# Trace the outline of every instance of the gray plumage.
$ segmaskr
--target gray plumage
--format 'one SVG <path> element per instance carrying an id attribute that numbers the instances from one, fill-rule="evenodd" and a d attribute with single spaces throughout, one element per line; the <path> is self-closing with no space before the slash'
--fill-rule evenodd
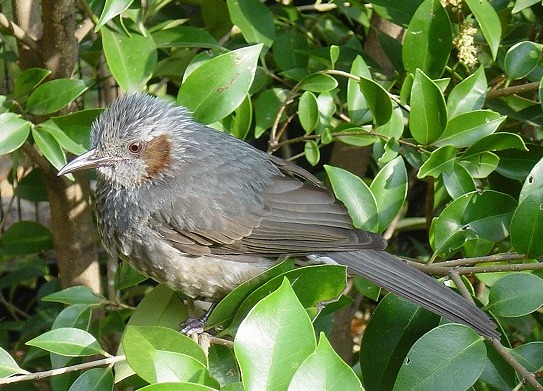
<path id="1" fill-rule="evenodd" d="M 96 167 L 98 172 L 97 205 L 99 228 L 108 251 L 127 260 L 147 275 L 193 297 L 220 299 L 239 284 L 273 266 L 280 257 L 287 255 L 327 259 L 346 265 L 354 272 L 399 295 L 451 320 L 469 325 L 482 336 L 499 337 L 494 324 L 484 312 L 434 279 L 384 251 L 386 245 L 381 236 L 354 228 L 345 208 L 308 172 L 279 158 L 270 156 L 237 139 L 194 122 L 186 110 L 160 99 L 144 95 L 126 95 L 116 100 L 93 124 L 91 134 L 92 150 L 73 161 L 61 170 L 61 174 L 84 168 Z"/>

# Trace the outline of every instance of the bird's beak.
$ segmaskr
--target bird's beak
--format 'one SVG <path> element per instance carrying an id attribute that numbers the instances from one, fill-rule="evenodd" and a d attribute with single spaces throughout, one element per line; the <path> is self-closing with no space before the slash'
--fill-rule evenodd
<path id="1" fill-rule="evenodd" d="M 96 149 L 92 149 L 87 152 L 77 157 L 60 169 L 57 175 L 60 176 L 79 170 L 94 168 L 105 163 L 109 162 L 111 159 L 108 157 L 103 157 L 97 156 Z"/>

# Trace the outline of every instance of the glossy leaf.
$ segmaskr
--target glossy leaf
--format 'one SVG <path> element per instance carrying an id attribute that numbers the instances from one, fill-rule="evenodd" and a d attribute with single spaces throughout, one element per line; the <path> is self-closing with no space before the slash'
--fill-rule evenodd
<path id="1" fill-rule="evenodd" d="M 306 70 L 309 59 L 309 55 L 305 52 L 309 47 L 306 36 L 297 30 L 290 29 L 278 35 L 273 45 L 273 57 L 279 68 L 285 71 L 294 70 Z"/>
<path id="2" fill-rule="evenodd" d="M 32 129 L 32 135 L 34 140 L 36 144 L 39 149 L 51 164 L 58 170 L 64 166 L 67 162 L 66 156 L 64 152 L 58 143 L 55 139 L 50 133 L 45 131 L 38 125 Z"/>
<path id="3" fill-rule="evenodd" d="M 501 37 L 501 24 L 498 15 L 488 0 L 466 0 L 465 2 L 468 6 L 475 17 L 489 46 L 493 58 L 496 59 L 496 57 L 500 43 Z"/>
<path id="4" fill-rule="evenodd" d="M 76 155 L 80 155 L 86 152 L 87 150 L 82 144 L 78 143 L 73 140 L 64 132 L 59 128 L 53 120 L 50 119 L 40 124 L 35 126 L 35 128 L 48 133 L 52 136 L 63 149 L 71 153 Z"/>
<path id="5" fill-rule="evenodd" d="M 366 102 L 366 100 L 360 88 L 360 84 L 355 80 L 349 77 L 347 84 L 347 105 L 350 121 L 355 124 L 363 124 L 371 121 L 372 115 Z M 371 74 L 368 67 L 361 56 L 358 55 L 353 62 L 351 66 L 350 73 L 356 76 L 362 77 L 367 79 L 371 79 Z"/>
<path id="6" fill-rule="evenodd" d="M 161 48 L 170 47 L 180 47 L 217 48 L 221 48 L 217 41 L 206 31 L 204 29 L 191 26 L 182 25 L 171 28 L 158 30 L 152 34 L 154 40 L 157 47 Z"/>
<path id="7" fill-rule="evenodd" d="M 305 142 L 304 152 L 307 160 L 310 164 L 314 166 L 319 162 L 320 158 L 320 152 L 318 144 L 313 140 L 309 140 Z"/>
<path id="8" fill-rule="evenodd" d="M 331 68 L 334 69 L 336 63 L 339 58 L 340 53 L 340 49 L 339 46 L 335 45 L 331 45 L 330 50 L 330 54 Z"/>
<path id="9" fill-rule="evenodd" d="M 30 133 L 30 123 L 14 113 L 10 112 L 0 113 L 0 126 L 1 130 L 0 135 L 0 155 L 11 153 L 23 145 Z"/>
<path id="10" fill-rule="evenodd" d="M 476 71 L 453 88 L 450 93 L 447 100 L 447 108 L 449 117 L 453 118 L 460 114 L 481 109 L 486 98 L 487 86 L 487 81 L 483 66 L 480 66 Z"/>
<path id="11" fill-rule="evenodd" d="M 396 139 L 400 139 L 403 133 L 404 129 L 404 117 L 401 108 L 395 103 L 393 103 L 393 110 L 389 121 L 375 129 L 376 133 Z"/>
<path id="12" fill-rule="evenodd" d="M 223 390 L 226 385 L 240 382 L 240 373 L 234 353 L 231 348 L 217 344 L 212 344 L 209 349 L 208 353 L 209 367 L 209 371 L 212 377 L 216 379 L 221 385 L 221 390 Z"/>
<path id="13" fill-rule="evenodd" d="M 373 115 L 374 121 L 377 126 L 385 124 L 389 121 L 392 114 L 392 101 L 385 89 L 373 80 L 362 77 L 359 82 L 361 91 L 364 96 L 367 105 Z"/>
<path id="14" fill-rule="evenodd" d="M 543 365 L 543 342 L 536 341 L 521 345 L 515 348 L 510 351 L 513 356 L 529 371 L 533 372 L 537 372 Z"/>
<path id="15" fill-rule="evenodd" d="M 402 50 L 402 57 L 405 68 L 408 72 L 415 74 L 416 71 L 421 70 L 431 78 L 435 79 L 441 76 L 447 63 L 452 46 L 452 33 L 451 24 L 446 10 L 444 9 L 439 0 L 425 0 L 419 6 L 412 18 L 407 29 Z"/>
<path id="16" fill-rule="evenodd" d="M 185 79 L 178 92 L 177 103 L 186 107 L 193 112 L 194 120 L 204 124 L 212 123 L 226 116 L 236 109 L 243 101 L 248 92 L 255 75 L 257 60 L 263 45 L 259 44 L 238 49 L 218 56 L 204 63 L 197 68 Z"/>
<path id="17" fill-rule="evenodd" d="M 374 232 L 379 227 L 379 220 L 377 214 L 377 204 L 373 194 L 368 186 L 357 176 L 341 168 L 325 165 L 325 169 L 328 176 L 336 197 L 344 203 L 347 208 L 355 226 L 359 228 Z"/>
<path id="18" fill-rule="evenodd" d="M 539 62 L 543 46 L 537 43 L 529 41 L 522 41 L 512 46 L 506 53 L 504 61 L 504 69 L 509 79 L 516 80 L 527 76 L 535 69 Z"/>
<path id="19" fill-rule="evenodd" d="M 88 287 L 84 286 L 73 286 L 51 294 L 45 296 L 40 300 L 51 302 L 57 302 L 70 305 L 76 304 L 97 305 L 101 303 L 101 298 Z"/>
<path id="20" fill-rule="evenodd" d="M 443 95 L 437 85 L 422 72 L 417 69 L 411 92 L 411 103 L 410 126 L 411 133 L 417 142 L 424 144 L 430 144 L 439 138 L 445 129 L 447 122 L 447 111 Z"/>
<path id="21" fill-rule="evenodd" d="M 496 152 L 495 155 L 499 160 L 499 164 L 496 168 L 496 171 L 505 177 L 521 181 L 524 181 L 536 163 L 540 160 L 543 155 L 543 149 L 536 145 L 532 144 L 528 146 L 528 151 L 522 151 L 514 149 L 510 149 Z"/>
<path id="22" fill-rule="evenodd" d="M 484 152 L 472 155 L 466 157 L 462 157 L 459 162 L 465 167 L 473 178 L 485 178 L 497 168 L 500 161 L 500 158 L 495 154 L 491 152 Z"/>
<path id="23" fill-rule="evenodd" d="M 113 390 L 113 376 L 111 368 L 91 368 L 80 375 L 71 386 L 68 391 L 98 391 Z"/>
<path id="24" fill-rule="evenodd" d="M 450 203 L 439 216 L 433 219 L 430 231 L 430 243 L 437 254 L 444 254 L 461 247 L 466 240 L 481 237 L 496 242 L 503 240 L 509 233 L 510 220 L 517 205 L 516 200 L 506 194 L 489 190 L 480 192 L 472 192 L 461 196 Z"/>
<path id="25" fill-rule="evenodd" d="M 526 151 L 527 149 L 525 143 L 519 135 L 513 133 L 503 132 L 498 132 L 485 137 L 476 142 L 472 145 L 463 153 L 462 157 L 466 157 L 487 151 L 494 151 L 508 149 L 517 149 Z"/>
<path id="26" fill-rule="evenodd" d="M 253 110 L 252 109 L 252 102 L 248 94 L 246 97 L 237 109 L 233 113 L 233 119 L 230 125 L 229 129 L 229 133 L 239 139 L 244 140 L 247 136 L 251 127 Z"/>
<path id="27" fill-rule="evenodd" d="M 449 120 L 444 131 L 434 143 L 435 146 L 451 145 L 457 147 L 466 147 L 470 146 L 479 140 L 495 132 L 506 117 L 500 115 L 500 114 L 490 110 L 478 110 L 461 114 Z"/>
<path id="28" fill-rule="evenodd" d="M 192 376 L 198 377 L 206 372 L 207 359 L 201 347 L 191 339 L 172 329 L 156 326 L 128 326 L 123 334 L 122 344 L 126 359 L 131 368 L 141 377 L 149 383 L 171 381 L 189 381 Z M 175 367 L 185 369 L 185 371 L 177 371 L 177 376 L 171 372 Z"/>
<path id="29" fill-rule="evenodd" d="M 314 94 L 310 91 L 305 91 L 300 98 L 298 104 L 298 112 L 300 123 L 307 134 L 314 130 L 317 124 L 319 119 L 319 115 L 317 99 Z"/>
<path id="30" fill-rule="evenodd" d="M 407 194 L 407 173 L 403 159 L 400 157 L 396 157 L 382 168 L 375 177 L 370 186 L 370 189 L 375 198 L 377 207 L 377 213 L 379 221 L 378 232 L 382 232 L 392 221 L 397 215 L 405 201 Z"/>
<path id="31" fill-rule="evenodd" d="M 66 327 L 77 328 L 88 331 L 90 323 L 91 315 L 91 306 L 84 304 L 75 304 L 67 307 L 62 310 L 55 319 L 51 328 L 54 329 Z"/>
<path id="32" fill-rule="evenodd" d="M 132 4 L 134 0 L 106 0 L 102 12 L 98 21 L 96 24 L 95 31 L 100 30 L 107 22 L 123 12 Z"/>
<path id="33" fill-rule="evenodd" d="M 245 389 L 266 390 L 271 385 L 278 389 L 285 389 L 289 383 L 292 377 L 304 360 L 314 351 L 316 343 L 312 324 L 304 308 L 298 300 L 286 278 L 279 288 L 256 305 L 241 324 L 234 340 L 234 349 L 241 370 L 243 382 Z M 285 357 L 288 357 L 288 365 L 285 365 Z"/>
<path id="34" fill-rule="evenodd" d="M 377 306 L 372 315 L 363 336 L 360 349 L 360 360 L 363 378 L 363 383 L 366 389 L 378 391 L 387 391 L 392 389 L 399 370 L 411 346 L 425 333 L 438 325 L 440 317 L 414 304 L 389 293 Z"/>
<path id="35" fill-rule="evenodd" d="M 258 0 L 227 0 L 227 5 L 231 20 L 241 31 L 246 41 L 251 44 L 258 43 L 262 43 L 265 47 L 269 48 L 272 44 L 275 38 L 275 29 L 272 11 Z"/>
<path id="36" fill-rule="evenodd" d="M 79 145 L 83 146 L 87 151 L 90 147 L 90 129 L 91 125 L 99 114 L 102 112 L 102 109 L 90 109 L 86 110 L 83 110 L 67 114 L 62 116 L 52 117 L 51 120 L 72 140 Z"/>
<path id="37" fill-rule="evenodd" d="M 528 193 L 520 202 L 513 216 L 511 223 L 511 238 L 512 244 L 515 250 L 520 253 L 525 254 L 529 257 L 536 258 L 543 255 L 543 242 L 541 239 L 543 236 L 543 215 L 542 211 L 543 203 L 543 187 L 540 187 L 535 190 Z"/>
<path id="38" fill-rule="evenodd" d="M 534 312 L 543 305 L 543 280 L 535 275 L 527 273 L 512 273 L 498 280 L 492 287 L 489 294 L 489 301 L 485 308 L 497 316 L 508 317 L 519 317 Z"/>
<path id="39" fill-rule="evenodd" d="M 336 79 L 329 75 L 320 73 L 315 73 L 307 76 L 301 81 L 300 88 L 303 90 L 315 92 L 327 92 L 332 90 L 337 87 L 338 83 Z"/>
<path id="40" fill-rule="evenodd" d="M 288 387 L 288 391 L 325 390 L 337 389 L 338 390 L 362 390 L 362 386 L 358 378 L 353 371 L 340 357 L 332 347 L 330 343 L 326 338 L 325 334 L 321 332 L 316 350 L 304 360 L 294 375 Z"/>
<path id="41" fill-rule="evenodd" d="M 82 94 L 92 85 L 92 82 L 80 79 L 55 79 L 42 84 L 35 89 L 28 98 L 26 105 L 27 110 L 32 114 L 37 115 L 44 115 L 53 113 L 65 107 Z"/>
<path id="42" fill-rule="evenodd" d="M 483 370 L 486 358 L 486 349 L 482 338 L 466 326 L 457 324 L 445 324 L 427 333 L 416 342 L 408 353 L 407 357 L 398 374 L 394 389 L 399 391 L 420 389 L 465 390 L 472 386 L 479 377 Z"/>
<path id="43" fill-rule="evenodd" d="M 442 175 L 443 183 L 448 193 L 453 200 L 465 194 L 476 190 L 476 186 L 474 181 L 472 177 L 465 167 L 457 163 L 455 163 L 451 172 L 443 172 Z"/>
<path id="44" fill-rule="evenodd" d="M 24 374 L 28 373 L 28 372 L 19 367 L 17 363 L 8 352 L 1 348 L 0 349 L 0 378 L 4 378 L 16 374 Z"/>
<path id="45" fill-rule="evenodd" d="M 46 69 L 40 68 L 30 68 L 26 69 L 19 74 L 15 80 L 13 94 L 17 99 L 21 99 L 24 95 L 29 95 L 33 89 L 37 87 L 44 79 L 51 74 L 51 71 Z"/>
<path id="46" fill-rule="evenodd" d="M 94 336 L 83 330 L 76 328 L 58 328 L 40 335 L 25 343 L 30 346 L 34 346 L 60 355 L 72 357 L 98 355 L 106 355 L 106 353 L 99 345 Z"/>
<path id="47" fill-rule="evenodd" d="M 457 150 L 454 146 L 443 146 L 432 152 L 432 153 L 426 162 L 421 166 L 417 175 L 418 178 L 423 178 L 427 176 L 431 176 L 435 178 L 439 177 L 442 173 L 452 173 L 456 158 Z"/>
<path id="48" fill-rule="evenodd" d="M 101 29 L 102 39 L 102 45 L 107 63 L 116 81 L 125 92 L 140 92 L 148 80 L 151 76 L 157 62 L 157 53 L 156 46 L 152 37 L 150 34 L 144 35 L 137 31 L 131 31 L 129 36 L 123 32 L 117 32 L 107 26 Z"/>
<path id="49" fill-rule="evenodd" d="M 49 229 L 38 223 L 29 221 L 19 221 L 9 226 L 0 236 L 0 254 L 7 255 L 19 255 L 36 253 L 41 251 L 48 250 L 53 248 L 53 242 L 52 235 Z"/>
<path id="50" fill-rule="evenodd" d="M 276 88 L 266 90 L 259 95 L 255 103 L 255 138 L 260 138 L 265 131 L 271 127 L 274 122 L 279 109 L 288 95 L 288 91 L 284 89 Z M 284 113 L 281 118 L 282 120 L 286 118 Z"/>
<path id="51" fill-rule="evenodd" d="M 166 382 L 162 383 L 148 385 L 138 389 L 138 391 L 216 391 L 217 389 L 200 384 L 185 382 Z M 221 390 L 226 390 L 226 388 L 221 388 Z"/>
<path id="52" fill-rule="evenodd" d="M 521 191 L 519 195 L 519 202 L 522 202 L 529 195 L 543 187 L 543 158 L 537 162 L 531 170 L 529 174 L 523 184 Z"/>

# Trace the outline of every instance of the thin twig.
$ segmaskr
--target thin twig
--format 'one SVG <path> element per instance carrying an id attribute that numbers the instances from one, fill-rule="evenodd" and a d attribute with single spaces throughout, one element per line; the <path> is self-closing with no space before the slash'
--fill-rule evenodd
<path id="1" fill-rule="evenodd" d="M 450 267 L 461 266 L 465 266 L 479 263 L 492 262 L 500 262 L 507 261 L 523 259 L 526 255 L 514 253 L 507 253 L 505 254 L 497 254 L 486 256 L 477 257 L 469 258 L 461 258 L 447 261 L 439 262 L 439 265 L 444 266 Z"/>
<path id="2" fill-rule="evenodd" d="M 114 356 L 98 360 L 61 368 L 27 374 L 14 376 L 6 378 L 0 378 L 0 384 L 8 384 L 17 382 L 37 380 L 40 379 L 68 373 L 106 365 L 111 365 L 117 362 L 124 361 L 126 357 L 122 355 L 120 356 Z"/>
<path id="3" fill-rule="evenodd" d="M 464 284 L 461 277 L 457 272 L 456 269 L 452 269 L 449 274 L 449 278 L 453 281 L 457 288 L 460 294 L 467 300 L 473 303 L 474 303 L 473 297 L 472 296 Z"/>
<path id="4" fill-rule="evenodd" d="M 524 93 L 527 92 L 537 91 L 539 87 L 540 82 L 534 82 L 530 83 L 517 85 L 489 91 L 486 96 L 486 99 L 490 100 L 491 99 L 496 99 L 501 97 Z"/>
<path id="5" fill-rule="evenodd" d="M 76 29 L 74 34 L 76 39 L 78 43 L 81 43 L 86 36 L 92 31 L 94 27 L 94 23 L 91 18 L 87 17 L 82 21 L 82 22 Z"/>
<path id="6" fill-rule="evenodd" d="M 467 267 L 457 267 L 456 272 L 460 275 L 464 275 L 477 273 L 500 272 L 518 271 L 537 270 L 543 270 L 543 263 L 525 263 L 521 264 L 511 264 L 495 265 Z M 441 265 L 441 263 L 431 264 L 427 264 L 414 261 L 406 261 L 411 265 L 424 272 L 431 274 L 443 276 L 448 276 L 450 272 L 451 267 Z"/>
<path id="7" fill-rule="evenodd" d="M 529 372 L 525 367 L 521 365 L 518 361 L 510 352 L 511 351 L 501 344 L 500 340 L 496 339 L 490 339 L 489 341 L 494 348 L 510 366 L 514 368 L 523 378 L 526 382 L 539 391 L 543 391 L 543 385 L 539 384 L 535 377 L 533 373 Z"/>
<path id="8" fill-rule="evenodd" d="M 10 32 L 16 39 L 23 43 L 31 49 L 33 50 L 37 50 L 38 46 L 37 42 L 20 27 L 16 24 L 11 21 L 2 13 L 0 13 L 0 25 Z"/>

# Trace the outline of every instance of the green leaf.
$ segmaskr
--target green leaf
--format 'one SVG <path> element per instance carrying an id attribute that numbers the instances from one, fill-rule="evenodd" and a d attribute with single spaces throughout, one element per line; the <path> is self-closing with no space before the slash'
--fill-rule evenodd
<path id="1" fill-rule="evenodd" d="M 430 156 L 426 162 L 421 166 L 417 175 L 418 178 L 423 178 L 429 176 L 436 178 L 445 173 L 452 173 L 456 158 L 457 150 L 454 146 L 443 146 L 432 152 Z"/>
<path id="2" fill-rule="evenodd" d="M 42 301 L 53 302 L 57 302 L 66 304 L 71 305 L 75 304 L 98 305 L 101 303 L 101 298 L 88 287 L 84 286 L 73 286 L 57 292 L 47 295 L 42 298 Z"/>
<path id="3" fill-rule="evenodd" d="M 500 158 L 495 154 L 491 152 L 483 152 L 480 153 L 461 158 L 460 162 L 468 171 L 473 178 L 485 178 L 497 168 L 500 161 Z"/>
<path id="4" fill-rule="evenodd" d="M 314 265 L 310 266 L 300 267 L 285 272 L 269 280 L 253 291 L 243 302 L 239 307 L 230 328 L 234 328 L 238 326 L 257 303 L 271 293 L 279 288 L 283 282 L 284 278 L 288 278 L 294 291 L 300 302 L 309 313 L 318 311 L 323 303 L 328 303 L 337 300 L 341 295 L 346 286 L 346 270 L 344 266 L 340 265 Z M 322 281 L 322 284 L 315 284 L 314 281 Z"/>
<path id="5" fill-rule="evenodd" d="M 319 118 L 319 113 L 318 108 L 317 99 L 314 94 L 310 91 L 305 91 L 300 98 L 298 104 L 298 112 L 300 123 L 307 134 L 311 133 L 315 128 L 318 122 Z"/>
<path id="6" fill-rule="evenodd" d="M 240 374 L 233 350 L 228 347 L 217 344 L 212 344 L 208 352 L 209 367 L 209 371 L 212 377 L 219 381 L 221 385 L 221 390 L 224 390 L 224 386 L 229 384 L 236 383 L 240 384 Z"/>
<path id="7" fill-rule="evenodd" d="M 303 90 L 315 92 L 327 92 L 332 90 L 337 87 L 338 83 L 336 79 L 329 75 L 321 73 L 315 73 L 307 76 L 301 81 L 300 88 Z"/>
<path id="8" fill-rule="evenodd" d="M 529 41 L 523 41 L 512 46 L 506 53 L 504 61 L 504 69 L 509 79 L 514 80 L 520 79 L 527 76 L 537 67 L 543 47 L 542 45 Z"/>
<path id="9" fill-rule="evenodd" d="M 83 330 L 76 328 L 58 328 L 40 335 L 25 344 L 36 347 L 64 356 L 75 357 L 97 355 L 108 355 L 99 345 L 94 336 Z"/>
<path id="10" fill-rule="evenodd" d="M 522 151 L 514 149 L 510 149 L 497 152 L 495 155 L 499 161 L 499 164 L 496 169 L 497 172 L 505 177 L 521 181 L 524 181 L 536 163 L 540 160 L 543 155 L 543 149 L 539 145 L 529 144 L 527 152 L 526 150 Z"/>
<path id="11" fill-rule="evenodd" d="M 32 135 L 36 145 L 43 154 L 52 165 L 58 170 L 64 166 L 67 162 L 65 154 L 58 143 L 55 139 L 49 132 L 44 131 L 37 126 L 32 129 Z"/>
<path id="12" fill-rule="evenodd" d="M 326 338 L 325 334 L 321 332 L 316 350 L 304 360 L 294 375 L 288 387 L 288 391 L 325 390 L 330 390 L 334 389 L 341 390 L 362 390 L 362 385 L 352 369 L 340 357 L 332 347 L 330 343 Z"/>
<path id="13" fill-rule="evenodd" d="M 207 358 L 199 345 L 191 339 L 172 329 L 156 326 L 127 326 L 122 339 L 122 344 L 126 359 L 131 368 L 142 378 L 150 383 L 172 381 L 189 381 L 192 376 L 199 377 L 207 372 Z M 184 371 L 175 371 L 175 368 L 179 369 L 183 367 Z"/>
<path id="14" fill-rule="evenodd" d="M 280 69 L 285 71 L 298 70 L 302 70 L 306 71 L 307 65 L 309 60 L 309 56 L 306 52 L 309 47 L 306 36 L 297 30 L 295 29 L 289 29 L 278 35 L 273 45 L 273 57 L 277 65 Z"/>
<path id="15" fill-rule="evenodd" d="M 371 184 L 370 189 L 373 194 L 376 201 L 377 213 L 379 221 L 378 232 L 384 231 L 397 215 L 405 201 L 407 194 L 407 171 L 402 157 L 398 156 L 385 165 L 377 174 Z"/>
<path id="16" fill-rule="evenodd" d="M 86 91 L 92 85 L 91 81 L 76 79 L 55 79 L 40 85 L 32 92 L 27 101 L 26 108 L 29 113 L 36 115 L 44 115 L 53 113 L 61 109 L 66 106 Z"/>
<path id="17" fill-rule="evenodd" d="M 119 15 L 128 8 L 132 4 L 134 0 L 106 0 L 102 12 L 98 21 L 96 24 L 95 31 L 99 30 L 110 20 Z"/>
<path id="18" fill-rule="evenodd" d="M 55 122 L 50 119 L 35 126 L 35 130 L 44 131 L 50 134 L 57 142 L 62 148 L 71 153 L 76 155 L 80 155 L 86 152 L 87 150 L 82 144 L 78 143 L 73 140 L 57 126 Z"/>
<path id="19" fill-rule="evenodd" d="M 369 109 L 364 96 L 362 93 L 359 82 L 349 77 L 347 84 L 347 105 L 350 121 L 354 124 L 363 124 L 371 121 L 372 117 L 371 111 Z M 357 55 L 351 66 L 350 73 L 356 76 L 362 77 L 366 79 L 371 79 L 371 74 L 368 67 L 361 56 Z"/>
<path id="20" fill-rule="evenodd" d="M 445 129 L 447 122 L 447 111 L 443 94 L 436 84 L 421 71 L 417 69 L 411 92 L 411 111 L 409 124 L 412 135 L 416 141 L 422 144 L 430 144 L 439 138 Z"/>
<path id="21" fill-rule="evenodd" d="M 483 370 L 486 358 L 486 348 L 482 338 L 466 326 L 457 324 L 445 324 L 428 332 L 415 343 L 409 352 L 406 360 L 399 371 L 394 390 L 422 390 L 426 389 L 457 390 L 466 390 L 476 382 Z"/>
<path id="22" fill-rule="evenodd" d="M 43 179 L 41 171 L 39 169 L 35 168 L 22 178 L 19 181 L 15 190 L 15 193 L 19 198 L 28 200 L 34 202 L 41 202 L 48 201 L 47 192 Z"/>
<path id="23" fill-rule="evenodd" d="M 55 319 L 51 328 L 53 329 L 69 327 L 70 328 L 77 328 L 88 331 L 90 323 L 91 315 L 91 306 L 84 304 L 75 304 L 67 307 L 62 310 Z"/>
<path id="24" fill-rule="evenodd" d="M 488 0 L 465 0 L 466 3 L 475 17 L 490 48 L 493 59 L 495 60 L 501 40 L 501 24 L 498 15 Z"/>
<path id="25" fill-rule="evenodd" d="M 457 147 L 468 147 L 481 139 L 494 133 L 506 117 L 490 110 L 477 110 L 460 114 L 449 121 L 444 131 L 440 136 L 433 144 L 437 146 L 450 145 Z"/>
<path id="26" fill-rule="evenodd" d="M 535 190 L 530 192 L 525 196 L 523 196 L 513 216 L 511 223 L 511 239 L 514 249 L 518 252 L 532 258 L 537 258 L 543 255 L 543 242 L 541 239 L 543 236 L 543 215 L 542 211 L 543 201 L 543 187 L 540 187 Z"/>
<path id="27" fill-rule="evenodd" d="M 296 371 L 303 361 L 314 351 L 316 343 L 315 336 L 310 319 L 305 310 L 298 300 L 287 279 L 285 279 L 279 288 L 261 301 L 252 309 L 239 328 L 234 341 L 234 350 L 241 370 L 243 382 L 245 389 L 263 390 L 269 389 L 269 384 L 278 389 L 285 389 Z"/>
<path id="28" fill-rule="evenodd" d="M 537 372 L 543 365 L 543 342 L 537 341 L 524 344 L 515 348 L 510 351 L 513 356 L 530 372 Z"/>
<path id="29" fill-rule="evenodd" d="M 227 0 L 227 5 L 231 20 L 241 31 L 246 41 L 251 44 L 258 43 L 262 43 L 267 49 L 271 46 L 275 38 L 275 29 L 273 15 L 270 9 L 258 0 Z"/>
<path id="30" fill-rule="evenodd" d="M 358 228 L 370 231 L 375 232 L 379 225 L 379 219 L 377 215 L 377 204 L 373 194 L 370 189 L 359 177 L 341 168 L 325 165 L 325 169 L 328 176 L 336 197 L 345 204 L 353 221 L 354 226 Z"/>
<path id="31" fill-rule="evenodd" d="M 334 69 L 336 63 L 339 58 L 340 52 L 340 48 L 336 45 L 331 45 L 330 48 L 330 54 L 331 68 Z"/>
<path id="32" fill-rule="evenodd" d="M 361 91 L 364 96 L 367 105 L 373 115 L 374 121 L 377 126 L 385 124 L 390 120 L 392 113 L 392 102 L 390 97 L 385 89 L 377 83 L 368 78 L 361 77 L 359 82 Z"/>
<path id="33" fill-rule="evenodd" d="M 19 221 L 9 226 L 0 236 L 0 254 L 7 255 L 19 255 L 30 254 L 52 249 L 53 245 L 52 235 L 49 229 L 38 223 L 29 221 Z"/>
<path id="34" fill-rule="evenodd" d="M 543 280 L 535 275 L 527 273 L 511 273 L 498 280 L 492 287 L 489 294 L 489 301 L 485 308 L 497 316 L 506 317 L 519 317 L 534 312 L 543 305 Z"/>
<path id="35" fill-rule="evenodd" d="M 484 103 L 488 86 L 483 66 L 480 66 L 476 71 L 453 88 L 448 97 L 447 106 L 448 113 L 450 118 L 453 118 L 460 114 L 481 109 Z"/>
<path id="36" fill-rule="evenodd" d="M 145 36 L 136 31 L 131 31 L 129 36 L 123 32 L 119 32 L 115 31 L 108 26 L 104 26 L 101 31 L 102 37 L 102 45 L 107 63 L 116 81 L 125 92 L 140 92 L 151 76 L 157 62 L 157 50 L 152 36 L 148 34 Z"/>
<path id="37" fill-rule="evenodd" d="M 165 383 L 154 384 L 148 385 L 144 387 L 138 389 L 138 391 L 215 391 L 218 389 L 199 384 L 183 382 L 163 382 Z M 221 390 L 227 391 L 227 388 L 221 388 Z"/>
<path id="38" fill-rule="evenodd" d="M 229 128 L 229 133 L 239 139 L 244 140 L 247 136 L 249 132 L 252 122 L 252 102 L 248 94 L 240 105 L 233 113 L 233 119 Z"/>
<path id="39" fill-rule="evenodd" d="M 412 345 L 425 333 L 438 325 L 440 317 L 412 303 L 388 293 L 379 303 L 374 311 L 366 328 L 361 342 L 360 359 L 364 385 L 368 390 L 383 391 L 391 390 L 404 359 Z"/>
<path id="40" fill-rule="evenodd" d="M 465 194 L 451 202 L 442 212 L 439 216 L 433 219 L 430 230 L 430 242 L 436 254 L 442 254 L 450 252 L 462 246 L 466 240 L 481 237 L 496 242 L 503 240 L 509 233 L 510 220 L 517 205 L 516 200 L 509 195 L 490 190 L 479 192 L 473 192 Z"/>
<path id="41" fill-rule="evenodd" d="M 403 62 L 406 70 L 413 74 L 417 71 L 422 71 L 430 77 L 434 79 L 441 76 L 447 63 L 452 47 L 452 33 L 451 24 L 447 12 L 442 6 L 439 0 L 424 0 L 416 11 L 411 20 L 407 29 L 403 44 L 402 53 Z"/>
<path id="42" fill-rule="evenodd" d="M 396 139 L 400 139 L 403 133 L 404 129 L 404 117 L 401 109 L 397 103 L 393 103 L 393 110 L 389 121 L 382 125 L 376 128 L 375 131 L 378 134 L 390 137 Z"/>
<path id="43" fill-rule="evenodd" d="M 30 68 L 25 70 L 19 74 L 15 80 L 13 94 L 15 99 L 19 100 L 30 93 L 35 88 L 52 73 L 50 70 L 39 68 Z"/>
<path id="44" fill-rule="evenodd" d="M 90 147 L 90 131 L 91 125 L 99 114 L 104 110 L 101 109 L 90 109 L 86 110 L 83 110 L 67 114 L 62 116 L 52 117 L 51 120 L 72 140 L 79 145 L 83 146 L 87 151 Z"/>
<path id="45" fill-rule="evenodd" d="M 255 74 L 258 57 L 263 45 L 259 44 L 238 49 L 218 56 L 204 63 L 197 68 L 185 79 L 178 92 L 177 103 L 186 107 L 193 112 L 194 120 L 204 124 L 212 123 L 226 116 L 236 109 L 243 101 L 249 90 Z"/>
<path id="46" fill-rule="evenodd" d="M 15 374 L 27 374 L 28 372 L 20 368 L 17 363 L 8 352 L 1 348 L 0 349 L 0 378 L 5 378 Z"/>
<path id="47" fill-rule="evenodd" d="M 454 163 L 453 168 L 451 172 L 443 172 L 442 175 L 443 183 L 448 193 L 453 200 L 465 194 L 476 190 L 476 186 L 474 181 L 472 177 L 465 167 L 457 163 Z"/>
<path id="48" fill-rule="evenodd" d="M 157 47 L 162 48 L 176 47 L 189 48 L 193 47 L 202 48 L 222 49 L 219 43 L 204 29 L 196 27 L 183 25 L 172 27 L 173 28 L 162 29 L 152 33 L 152 36 Z"/>
<path id="49" fill-rule="evenodd" d="M 8 154 L 18 149 L 25 142 L 29 135 L 30 131 L 30 123 L 14 113 L 10 112 L 0 113 L 0 155 Z"/>
<path id="50" fill-rule="evenodd" d="M 113 380 L 113 376 L 111 368 L 92 368 L 82 373 L 74 382 L 70 387 L 68 391 L 79 391 L 83 390 L 88 391 L 96 391 L 113 390 L 114 383 Z"/>
<path id="51" fill-rule="evenodd" d="M 288 90 L 277 88 L 274 88 L 263 91 L 257 98 L 255 104 L 255 138 L 260 138 L 266 130 L 270 128 L 273 124 L 280 108 L 288 94 Z M 285 120 L 286 115 L 283 113 L 281 120 Z"/>
<path id="52" fill-rule="evenodd" d="M 218 304 L 209 317 L 207 324 L 210 327 L 214 327 L 220 325 L 226 325 L 236 314 L 236 312 L 240 306 L 255 289 L 274 278 L 294 268 L 294 259 L 287 258 L 286 260 L 276 265 L 262 273 L 242 283 L 232 291 L 223 299 Z"/>
<path id="53" fill-rule="evenodd" d="M 527 151 L 526 145 L 521 137 L 517 134 L 505 132 L 498 132 L 485 137 L 476 142 L 465 151 L 462 156 L 463 158 L 483 152 L 488 151 L 494 151 L 508 149 L 517 149 Z"/>
<path id="54" fill-rule="evenodd" d="M 318 144 L 313 140 L 307 140 L 305 143 L 304 152 L 307 160 L 310 164 L 314 166 L 319 162 L 320 158 L 320 152 Z"/>

